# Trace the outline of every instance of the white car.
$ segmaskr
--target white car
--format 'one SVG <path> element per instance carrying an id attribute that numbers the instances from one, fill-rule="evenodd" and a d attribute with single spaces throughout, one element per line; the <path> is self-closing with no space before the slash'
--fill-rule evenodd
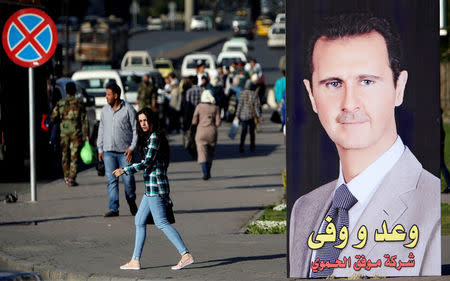
<path id="1" fill-rule="evenodd" d="M 140 84 L 143 80 L 143 76 L 147 73 L 150 77 L 151 82 L 156 88 L 161 89 L 164 87 L 164 80 L 161 75 L 159 71 L 154 69 L 149 71 L 141 70 L 120 70 L 119 72 L 122 82 L 124 86 L 125 94 L 128 103 L 129 103 L 138 111 L 137 99 L 138 93 L 138 89 Z"/>
<path id="2" fill-rule="evenodd" d="M 244 65 L 247 61 L 247 59 L 244 53 L 240 51 L 224 51 L 226 52 L 221 52 L 218 57 L 218 63 L 224 66 L 228 66 L 231 65 L 232 62 L 237 62 L 235 63 L 242 62 Z"/>
<path id="3" fill-rule="evenodd" d="M 245 42 L 244 41 L 236 40 L 230 40 L 225 42 L 222 48 L 222 52 L 233 51 L 240 51 L 244 53 L 246 56 L 248 53 L 248 48 Z"/>
<path id="4" fill-rule="evenodd" d="M 193 31 L 204 31 L 209 30 L 211 25 L 208 21 L 208 18 L 204 16 L 198 15 L 191 17 L 190 30 Z"/>
<path id="5" fill-rule="evenodd" d="M 121 63 L 121 69 L 124 70 L 150 70 L 154 69 L 152 58 L 148 52 L 149 51 L 143 50 L 134 50 L 130 51 L 127 51 L 124 56 Z"/>
<path id="6" fill-rule="evenodd" d="M 237 41 L 244 42 L 244 43 L 247 47 L 248 50 L 253 49 L 253 47 L 251 43 L 247 38 L 243 37 L 232 37 L 229 41 Z"/>
<path id="7" fill-rule="evenodd" d="M 102 107 L 107 104 L 106 97 L 105 99 L 106 91 L 106 87 L 110 82 L 114 82 L 120 87 L 121 91 L 121 99 L 127 101 L 127 97 L 124 93 L 124 87 L 118 72 L 116 70 L 108 69 L 103 70 L 83 70 L 77 71 L 73 74 L 71 78 L 79 83 L 86 91 L 89 96 L 93 96 L 95 98 L 96 114 L 96 118 L 99 122 L 101 113 Z"/>
<path id="8" fill-rule="evenodd" d="M 274 23 L 270 28 L 268 35 L 268 39 L 267 43 L 268 47 L 285 47 L 286 45 L 286 31 L 285 24 L 283 23 Z"/>
<path id="9" fill-rule="evenodd" d="M 163 30 L 163 23 L 161 18 L 153 18 L 147 26 L 147 30 L 152 31 L 158 31 Z"/>
<path id="10" fill-rule="evenodd" d="M 185 56 L 182 63 L 181 70 L 181 76 L 183 77 L 187 77 L 192 75 L 196 75 L 196 69 L 197 65 L 201 62 L 205 64 L 205 71 L 209 74 L 211 75 L 216 72 L 216 56 L 210 53 L 205 53 L 199 52 L 201 53 L 193 53 Z"/>
<path id="11" fill-rule="evenodd" d="M 276 15 L 275 23 L 284 23 L 286 22 L 286 18 L 285 13 L 281 13 Z"/>

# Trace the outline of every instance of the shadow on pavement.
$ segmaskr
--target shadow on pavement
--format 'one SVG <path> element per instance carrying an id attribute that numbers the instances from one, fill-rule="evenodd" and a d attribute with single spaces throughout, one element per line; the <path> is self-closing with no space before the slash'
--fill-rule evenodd
<path id="1" fill-rule="evenodd" d="M 265 207 L 263 206 L 247 206 L 246 207 L 242 207 L 222 208 L 203 209 L 191 210 L 174 210 L 175 215 L 176 214 L 180 214 L 199 213 L 204 213 L 223 212 L 227 212 L 246 211 L 256 211 L 265 209 Z"/>
<path id="2" fill-rule="evenodd" d="M 239 153 L 239 144 L 221 144 L 219 143 L 216 147 L 214 160 L 228 159 L 232 159 L 234 158 L 238 159 L 242 157 L 251 157 L 266 156 L 274 152 L 279 145 L 273 144 L 263 144 L 259 145 L 256 143 L 256 152 L 250 152 L 248 143 L 245 146 L 245 153 Z M 171 145 L 171 162 L 197 161 L 193 159 L 184 148 L 182 145 Z"/>
<path id="3" fill-rule="evenodd" d="M 62 221 L 67 220 L 80 219 L 98 217 L 103 217 L 103 215 L 89 215 L 85 216 L 75 216 L 69 217 L 53 218 L 45 219 L 29 220 L 25 221 L 9 222 L 4 222 L 0 223 L 0 228 L 1 226 L 18 225 L 27 225 L 32 224 L 36 225 L 39 223 L 57 221 Z"/>
<path id="4" fill-rule="evenodd" d="M 245 189 L 262 188 L 270 188 L 270 187 L 274 188 L 278 188 L 282 186 L 281 182 L 280 184 L 269 184 L 255 185 L 251 185 L 235 186 L 225 187 L 228 189 Z"/>
<path id="5" fill-rule="evenodd" d="M 244 207 L 220 208 L 207 209 L 189 210 L 174 210 L 175 215 L 176 214 L 204 213 L 225 212 L 253 211 L 263 210 L 266 207 L 262 206 L 248 206 Z M 76 216 L 66 217 L 54 218 L 44 219 L 28 220 L 22 221 L 4 222 L 0 222 L 0 227 L 4 226 L 17 225 L 28 225 L 32 224 L 36 225 L 39 223 L 58 221 L 73 220 L 77 219 L 92 218 L 99 217 L 103 218 L 103 215 L 86 215 L 84 216 Z"/>
<path id="6" fill-rule="evenodd" d="M 209 268 L 211 267 L 222 266 L 240 262 L 250 261 L 257 260 L 272 260 L 274 259 L 285 258 L 286 256 L 285 252 L 284 254 L 267 255 L 261 256 L 252 256 L 240 257 L 236 257 L 221 259 L 211 260 L 207 261 L 203 261 L 195 263 L 193 267 L 190 268 L 192 269 Z M 206 264 L 208 263 L 217 263 L 211 265 L 199 266 L 195 267 L 195 265 L 196 264 Z"/>
<path id="7" fill-rule="evenodd" d="M 252 256 L 238 257 L 234 257 L 230 258 L 220 259 L 204 261 L 197 261 L 192 265 L 183 269 L 183 270 L 196 269 L 208 268 L 227 265 L 240 262 L 259 260 L 271 260 L 275 259 L 284 258 L 286 257 L 286 254 L 276 254 L 274 255 Z M 162 268 L 167 267 L 171 265 L 159 265 L 161 266 L 145 267 L 141 270 L 150 269 Z M 195 265 L 207 264 L 209 263 L 217 263 L 215 264 L 208 265 L 202 266 L 197 266 Z"/>

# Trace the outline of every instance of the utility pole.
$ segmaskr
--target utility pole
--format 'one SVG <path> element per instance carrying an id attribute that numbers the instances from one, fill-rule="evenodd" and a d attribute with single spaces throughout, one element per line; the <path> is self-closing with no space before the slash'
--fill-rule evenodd
<path id="1" fill-rule="evenodd" d="M 193 15 L 194 4 L 194 0 L 185 0 L 185 31 L 190 31 L 190 22 Z"/>
<path id="2" fill-rule="evenodd" d="M 64 0 L 64 6 L 65 22 L 64 26 L 65 40 L 65 68 L 64 66 L 65 71 L 64 71 L 66 76 L 69 76 L 70 72 L 70 63 L 69 50 L 70 46 L 69 41 L 69 2 L 68 0 Z"/>

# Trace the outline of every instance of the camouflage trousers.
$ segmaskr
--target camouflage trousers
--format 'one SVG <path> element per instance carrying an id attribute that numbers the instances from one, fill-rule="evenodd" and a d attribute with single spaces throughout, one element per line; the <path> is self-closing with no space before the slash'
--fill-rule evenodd
<path id="1" fill-rule="evenodd" d="M 79 154 L 82 144 L 82 140 L 81 133 L 70 133 L 66 134 L 61 134 L 61 141 L 60 143 L 62 155 L 62 166 L 64 177 L 68 178 L 72 180 L 75 180 L 77 173 L 77 169 Z"/>

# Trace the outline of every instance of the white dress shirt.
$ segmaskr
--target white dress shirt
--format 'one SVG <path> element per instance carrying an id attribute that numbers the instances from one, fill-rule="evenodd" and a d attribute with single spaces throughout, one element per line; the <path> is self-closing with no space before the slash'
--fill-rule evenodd
<path id="1" fill-rule="evenodd" d="M 335 191 L 341 185 L 345 183 L 352 194 L 358 201 L 348 212 L 349 218 L 349 222 L 348 233 L 351 233 L 361 215 L 368 204 L 371 198 L 378 188 L 382 180 L 400 158 L 404 151 L 405 147 L 399 135 L 393 145 L 374 162 L 358 175 L 346 184 L 343 175 L 341 162 L 339 169 L 339 177 L 336 184 Z M 316 251 L 312 252 L 311 262 L 313 262 L 316 255 Z M 320 229 L 322 229 L 325 221 L 323 221 Z"/>

